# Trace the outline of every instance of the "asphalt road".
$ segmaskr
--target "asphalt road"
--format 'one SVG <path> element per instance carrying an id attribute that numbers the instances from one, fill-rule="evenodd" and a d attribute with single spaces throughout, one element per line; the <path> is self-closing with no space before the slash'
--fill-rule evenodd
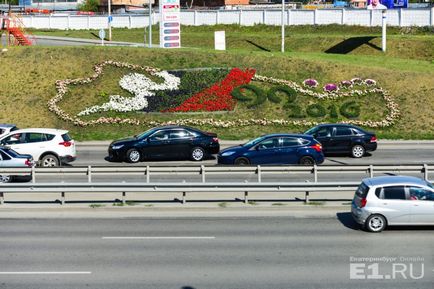
<path id="1" fill-rule="evenodd" d="M 167 218 L 103 219 L 4 219 L 0 228 L 0 289 L 26 288 L 56 289 L 67 288 L 99 288 L 110 289 L 147 288 L 158 289 L 247 288 L 252 289 L 281 288 L 406 288 L 431 288 L 434 281 L 433 263 L 434 239 L 432 227 L 416 228 L 397 228 L 378 234 L 368 233 L 358 230 L 347 213 L 343 212 L 332 218 L 260 217 L 238 218 Z M 394 262 L 376 261 L 359 261 L 361 257 L 386 257 L 397 258 Z M 386 279 L 351 279 L 351 271 L 354 277 L 382 277 Z M 413 260 L 401 260 L 412 256 Z"/>
<path id="2" fill-rule="evenodd" d="M 327 156 L 324 165 L 331 165 L 380 164 L 411 164 L 434 163 L 434 143 L 430 142 L 424 143 L 403 143 L 397 142 L 395 143 L 379 143 L 377 150 L 369 153 L 361 159 L 357 159 L 344 155 Z M 70 165 L 76 166 L 99 165 L 107 166 L 114 165 L 112 166 L 152 165 L 202 165 L 200 164 L 211 165 L 216 164 L 215 158 L 201 162 L 185 161 L 159 161 L 143 162 L 136 164 L 114 162 L 110 162 L 105 159 L 107 155 L 108 144 L 92 145 L 83 143 L 76 146 L 78 159 Z M 221 144 L 222 149 L 237 143 L 232 141 Z M 238 141 L 241 143 L 244 141 Z"/>

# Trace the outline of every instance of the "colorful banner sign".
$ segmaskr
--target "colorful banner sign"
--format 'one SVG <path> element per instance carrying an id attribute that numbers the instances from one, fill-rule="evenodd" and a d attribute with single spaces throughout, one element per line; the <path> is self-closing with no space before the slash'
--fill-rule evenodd
<path id="1" fill-rule="evenodd" d="M 160 22 L 160 47 L 165 48 L 179 48 L 181 45 L 181 39 L 180 9 L 180 0 L 159 0 L 159 9 L 161 17 Z"/>

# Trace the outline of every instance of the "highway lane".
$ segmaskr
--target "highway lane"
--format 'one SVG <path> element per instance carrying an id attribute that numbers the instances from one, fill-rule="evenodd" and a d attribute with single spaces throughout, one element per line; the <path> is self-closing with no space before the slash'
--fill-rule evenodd
<path id="1" fill-rule="evenodd" d="M 340 156 L 328 156 L 323 165 L 335 165 L 376 164 L 411 164 L 434 163 L 434 144 L 398 144 L 380 144 L 377 150 L 360 159 L 357 159 L 342 155 Z M 93 146 L 84 144 L 76 146 L 78 159 L 70 165 L 75 166 L 99 165 L 104 166 L 122 166 L 165 165 L 169 166 L 176 165 L 212 165 L 217 163 L 215 158 L 201 162 L 185 161 L 157 161 L 143 162 L 136 164 L 131 164 L 123 162 L 109 162 L 106 158 L 108 154 L 107 151 L 108 145 L 101 145 Z M 228 147 L 228 144 L 223 144 L 222 148 Z"/>
<path id="2" fill-rule="evenodd" d="M 336 217 L 306 218 L 283 217 L 209 218 L 162 218 L 104 219 L 4 219 L 0 228 L 0 236 L 2 243 L 0 247 L 0 287 L 10 289 L 39 288 L 43 289 L 84 288 L 126 289 L 133 288 L 171 289 L 250 288 L 254 289 L 279 288 L 431 288 L 434 281 L 433 262 L 434 236 L 432 227 L 391 229 L 379 234 L 366 233 L 357 229 L 347 212 L 340 212 Z M 405 280 L 401 273 L 388 280 L 362 279 L 350 279 L 351 264 L 361 262 L 353 259 L 361 257 L 410 257 L 424 260 L 415 262 L 397 261 L 406 265 Z M 392 275 L 392 263 L 370 261 L 366 265 L 379 264 L 378 276 Z M 371 270 L 353 271 L 353 277 L 368 276 Z M 413 267 L 413 276 L 422 278 L 415 280 L 410 277 L 410 262 Z"/>

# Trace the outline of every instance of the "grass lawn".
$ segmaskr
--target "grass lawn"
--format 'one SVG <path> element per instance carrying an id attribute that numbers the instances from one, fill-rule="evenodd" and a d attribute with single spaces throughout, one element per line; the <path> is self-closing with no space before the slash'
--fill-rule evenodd
<path id="1" fill-rule="evenodd" d="M 0 105 L 2 109 L 0 116 L 0 123 L 7 122 L 15 123 L 21 127 L 53 127 L 69 129 L 74 138 L 78 140 L 108 140 L 136 134 L 149 128 L 144 126 L 124 125 L 100 125 L 89 127 L 79 127 L 59 119 L 47 109 L 47 101 L 56 95 L 55 81 L 61 79 L 72 79 L 90 76 L 93 72 L 92 68 L 95 64 L 108 60 L 112 60 L 165 69 L 173 69 L 203 67 L 231 68 L 236 67 L 257 69 L 257 74 L 300 82 L 307 78 L 315 78 L 322 83 L 335 82 L 355 77 L 370 78 L 377 80 L 380 86 L 388 90 L 400 107 L 401 117 L 394 126 L 382 129 L 374 129 L 381 138 L 404 139 L 434 139 L 434 87 L 433 32 L 415 29 L 402 36 L 398 30 L 390 29 L 397 41 L 413 53 L 396 56 L 391 52 L 384 56 L 373 45 L 364 45 L 363 49 L 346 54 L 329 54 L 316 47 L 316 33 L 327 39 L 343 38 L 364 35 L 377 35 L 379 30 L 368 28 L 337 28 L 334 34 L 314 28 L 303 33 L 301 28 L 295 27 L 287 30 L 287 44 L 291 50 L 283 54 L 279 52 L 278 27 L 246 27 L 252 38 L 263 28 L 261 37 L 256 36 L 256 41 L 263 41 L 260 45 L 269 45 L 271 52 L 257 49 L 238 39 L 239 47 L 223 52 L 216 52 L 209 48 L 212 37 L 198 41 L 200 49 L 188 49 L 168 50 L 118 47 L 12 47 L 6 52 L 0 54 Z M 86 103 L 92 103 L 107 93 L 114 94 L 118 88 L 118 80 L 124 71 L 109 68 L 96 85 L 85 88 L 76 88 L 80 95 L 76 98 L 66 98 L 58 105 L 74 114 Z M 306 127 L 285 126 L 251 126 L 224 128 L 218 128 L 203 126 L 203 129 L 217 132 L 222 139 L 244 139 L 272 132 L 298 132 L 307 129 Z M 196 113 L 194 117 L 211 117 L 216 119 L 243 118 L 251 117 L 252 111 L 248 112 L 241 107 L 230 113 Z M 143 38 L 143 30 L 114 30 L 114 40 L 135 42 Z M 138 118 L 160 121 L 180 118 L 179 114 L 159 114 L 129 113 Z M 304 39 L 312 39 L 309 45 L 301 45 L 299 49 L 290 48 L 291 34 Z M 202 31 L 197 27 L 186 27 L 183 32 L 198 30 L 197 35 L 206 35 L 223 27 L 202 27 Z M 66 35 L 77 37 L 85 37 L 90 31 L 56 32 L 36 32 L 52 35 Z M 262 113 L 268 116 L 276 114 L 276 108 L 269 106 Z M 234 26 L 225 26 L 226 31 L 235 32 L 245 28 Z M 379 111 L 379 104 L 374 99 L 371 104 L 376 106 L 372 111 Z M 189 37 L 185 35 L 182 41 L 186 47 Z M 123 38 L 135 33 L 137 38 Z M 419 45 L 424 46 L 423 51 L 419 51 Z M 423 45 L 431 43 L 429 49 Z"/>

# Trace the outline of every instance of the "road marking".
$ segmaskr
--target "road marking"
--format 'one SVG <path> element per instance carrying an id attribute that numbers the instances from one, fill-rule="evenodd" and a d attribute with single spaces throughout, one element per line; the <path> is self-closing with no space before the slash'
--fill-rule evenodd
<path id="1" fill-rule="evenodd" d="M 44 272 L 42 271 L 24 271 L 22 272 L 0 272 L 0 275 L 69 275 L 88 274 L 92 274 L 92 272 L 88 271 L 63 271 L 65 272 L 57 271 L 59 272 L 51 271 Z"/>
<path id="2" fill-rule="evenodd" d="M 104 236 L 106 237 L 102 237 L 102 239 L 111 240 L 157 240 L 166 239 L 170 240 L 171 239 L 175 240 L 184 239 L 214 239 L 217 237 L 213 236 L 151 236 L 135 236 L 137 237 L 131 236 L 123 236 L 125 237 L 120 236 L 116 237 L 117 236 Z"/>

